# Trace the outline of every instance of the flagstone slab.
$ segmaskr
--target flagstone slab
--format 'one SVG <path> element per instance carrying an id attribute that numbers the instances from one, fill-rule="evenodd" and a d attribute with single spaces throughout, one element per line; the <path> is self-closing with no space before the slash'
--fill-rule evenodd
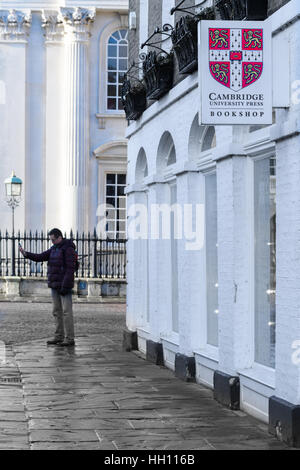
<path id="1" fill-rule="evenodd" d="M 28 425 L 30 430 L 48 430 L 52 429 L 61 430 L 69 429 L 76 430 L 100 430 L 100 432 L 103 430 L 123 430 L 128 430 L 133 429 L 129 421 L 125 419 L 111 419 L 89 418 L 74 419 L 70 417 L 71 418 L 63 418 L 49 419 L 45 418 L 41 419 L 30 419 Z"/>
<path id="2" fill-rule="evenodd" d="M 46 441 L 47 442 L 99 442 L 99 438 L 94 430 L 42 430 L 37 431 L 32 429 L 30 432 L 30 443 Z"/>
<path id="3" fill-rule="evenodd" d="M 252 447 L 260 449 L 286 449 L 285 445 L 269 436 L 266 426 L 242 412 L 238 413 L 224 408 L 214 400 L 212 390 L 198 384 L 182 382 L 175 377 L 173 371 L 146 361 L 142 355 L 122 351 L 122 333 L 109 337 L 102 334 L 77 339 L 77 346 L 71 349 L 46 346 L 45 341 L 35 341 L 14 347 L 15 355 L 10 354 L 11 365 L 0 372 L 10 374 L 11 379 L 17 381 L 22 377 L 22 383 L 0 386 L 0 448 L 29 448 L 33 450 L 91 450 L 95 449 L 112 450 L 180 450 L 247 449 Z"/>
<path id="4" fill-rule="evenodd" d="M 30 445 L 31 450 L 109 450 L 116 451 L 116 447 L 110 442 L 101 442 L 103 443 L 97 442 L 35 442 Z"/>

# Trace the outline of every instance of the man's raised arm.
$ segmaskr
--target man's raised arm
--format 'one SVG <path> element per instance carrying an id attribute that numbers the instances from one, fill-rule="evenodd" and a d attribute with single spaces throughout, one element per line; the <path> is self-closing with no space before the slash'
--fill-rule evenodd
<path id="1" fill-rule="evenodd" d="M 20 249 L 24 257 L 33 261 L 38 262 L 48 261 L 50 256 L 51 248 L 39 254 L 31 253 Z"/>

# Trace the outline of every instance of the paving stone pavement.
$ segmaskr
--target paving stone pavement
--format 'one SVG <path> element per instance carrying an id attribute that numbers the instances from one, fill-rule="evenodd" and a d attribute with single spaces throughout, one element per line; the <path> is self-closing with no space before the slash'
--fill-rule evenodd
<path id="1" fill-rule="evenodd" d="M 181 382 L 169 369 L 147 362 L 141 352 L 122 352 L 120 335 L 95 334 L 77 338 L 76 348 L 47 347 L 43 339 L 7 347 L 6 365 L 0 366 L 0 449 L 65 450 L 71 449 L 136 450 L 155 450 L 268 449 L 286 449 L 285 445 L 279 442 L 268 434 L 266 425 L 241 412 L 230 411 L 214 401 L 212 391 L 198 384 Z"/>

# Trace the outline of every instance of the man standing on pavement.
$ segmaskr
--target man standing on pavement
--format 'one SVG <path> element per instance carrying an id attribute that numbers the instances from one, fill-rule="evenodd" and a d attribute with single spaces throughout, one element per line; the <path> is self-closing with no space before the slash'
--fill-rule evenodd
<path id="1" fill-rule="evenodd" d="M 40 254 L 31 253 L 26 251 L 20 246 L 20 251 L 24 257 L 36 262 L 48 261 L 48 286 L 51 290 L 53 305 L 53 315 L 55 319 L 56 329 L 54 339 L 47 341 L 47 345 L 71 346 L 75 346 L 74 335 L 74 327 L 72 301 L 72 289 L 74 286 L 74 275 L 76 268 L 76 261 L 75 246 L 72 240 L 64 239 L 61 231 L 55 228 L 50 231 L 49 234 L 53 246 L 46 251 Z"/>

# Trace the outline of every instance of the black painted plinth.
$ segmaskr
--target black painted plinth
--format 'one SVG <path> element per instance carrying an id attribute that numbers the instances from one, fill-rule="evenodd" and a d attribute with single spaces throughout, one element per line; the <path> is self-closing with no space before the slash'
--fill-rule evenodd
<path id="1" fill-rule="evenodd" d="M 233 410 L 240 410 L 240 384 L 239 377 L 229 375 L 219 371 L 215 371 L 214 376 L 214 398 L 220 403 L 229 408 Z"/>
<path id="2" fill-rule="evenodd" d="M 151 362 L 157 365 L 164 365 L 163 350 L 163 345 L 160 343 L 155 342 L 151 340 L 147 340 L 146 343 L 146 359 Z"/>
<path id="3" fill-rule="evenodd" d="M 135 332 L 134 332 L 127 329 L 124 329 L 123 332 L 123 350 L 127 351 L 138 350 L 138 339 L 136 330 Z"/>
<path id="4" fill-rule="evenodd" d="M 195 362 L 195 358 L 193 357 L 189 357 L 185 355 L 178 353 L 176 353 L 175 360 L 175 376 L 182 380 L 189 382 L 195 382 L 195 373 L 196 369 Z"/>
<path id="5" fill-rule="evenodd" d="M 272 396 L 269 400 L 269 432 L 280 440 L 292 447 L 300 448 L 300 405 L 295 405 L 282 399 Z"/>

